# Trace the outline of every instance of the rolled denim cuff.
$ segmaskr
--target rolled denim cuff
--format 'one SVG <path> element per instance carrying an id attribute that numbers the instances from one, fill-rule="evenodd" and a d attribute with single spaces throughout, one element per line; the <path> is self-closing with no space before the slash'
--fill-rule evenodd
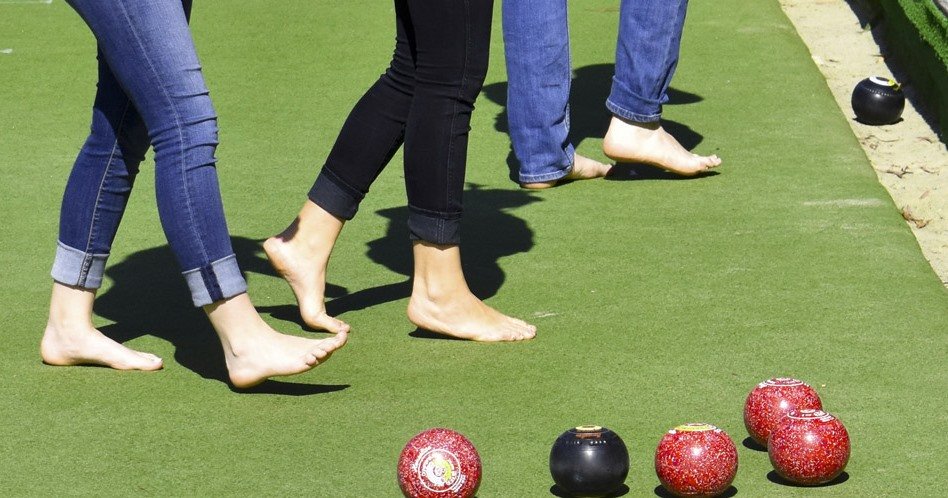
<path id="1" fill-rule="evenodd" d="M 432 213 L 409 207 L 408 225 L 411 240 L 421 240 L 440 245 L 458 245 L 460 241 L 460 221 L 461 213 L 449 214 Z"/>
<path id="2" fill-rule="evenodd" d="M 613 78 L 612 88 L 609 96 L 606 101 L 606 106 L 608 110 L 618 117 L 630 121 L 642 123 L 652 123 L 660 120 L 662 109 L 662 101 L 642 97 L 638 95 L 617 79 Z"/>
<path id="3" fill-rule="evenodd" d="M 57 240 L 57 247 L 51 274 L 52 278 L 57 282 L 67 285 L 90 289 L 97 289 L 101 286 L 108 254 L 97 254 L 89 253 L 70 247 Z"/>
<path id="4" fill-rule="evenodd" d="M 309 199 L 332 215 L 345 220 L 351 220 L 357 212 L 364 194 L 346 184 L 328 169 L 324 167 L 318 176 L 308 194 Z"/>
<path id="5" fill-rule="evenodd" d="M 519 183 L 534 183 L 558 180 L 564 177 L 570 173 L 573 167 L 575 160 L 575 147 L 569 142 L 564 151 L 564 157 L 568 158 L 568 163 L 562 164 L 549 165 L 542 167 L 534 167 L 528 169 L 531 171 L 542 171 L 538 173 L 525 174 L 524 170 L 528 168 L 521 167 L 518 176 Z"/>
<path id="6" fill-rule="evenodd" d="M 237 263 L 236 256 L 232 254 L 202 267 L 182 272 L 190 289 L 194 306 L 199 307 L 223 300 L 243 293 L 247 291 L 247 285 L 241 273 Z"/>

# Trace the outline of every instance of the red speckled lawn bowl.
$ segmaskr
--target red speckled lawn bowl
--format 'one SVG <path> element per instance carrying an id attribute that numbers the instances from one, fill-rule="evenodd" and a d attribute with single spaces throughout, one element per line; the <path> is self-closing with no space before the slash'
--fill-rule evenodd
<path id="1" fill-rule="evenodd" d="M 460 433 L 446 428 L 432 428 L 424 431 L 411 438 L 402 451 L 398 463 L 397 476 L 400 487 L 405 496 L 411 498 L 471 498 L 475 493 L 480 483 L 482 469 L 480 457 L 472 443 Z"/>
<path id="2" fill-rule="evenodd" d="M 751 392 L 746 399 L 743 413 L 745 425 L 749 434 L 761 447 L 766 448 L 770 434 L 789 411 L 795 409 L 822 409 L 821 400 L 816 391 L 806 383 L 793 378 L 780 377 L 769 379 L 758 384 Z"/>
<path id="3" fill-rule="evenodd" d="M 655 457 L 655 470 L 665 490 L 677 496 L 702 497 L 718 496 L 727 491 L 736 474 L 738 466 L 738 455 L 735 445 L 726 432 L 710 424 L 698 424 L 692 423 L 676 427 L 665 434 L 657 447 Z"/>
<path id="4" fill-rule="evenodd" d="M 791 411 L 771 434 L 768 444 L 768 451 L 771 462 L 779 475 L 786 480 L 799 485 L 812 486 L 828 483 L 840 476 L 844 470 L 850 455 L 850 441 L 848 433 L 844 426 L 836 417 L 821 410 L 804 409 Z"/>

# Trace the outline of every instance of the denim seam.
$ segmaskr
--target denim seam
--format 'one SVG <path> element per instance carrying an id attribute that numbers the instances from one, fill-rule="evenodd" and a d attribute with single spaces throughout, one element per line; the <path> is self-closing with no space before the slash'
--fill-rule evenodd
<path id="1" fill-rule="evenodd" d="M 569 102 L 569 96 L 571 95 L 572 79 L 572 68 L 571 45 L 569 42 L 571 35 L 568 20 L 566 29 L 567 51 L 567 73 L 566 77 L 567 85 L 567 100 L 566 113 L 564 122 L 566 130 L 567 143 L 570 143 L 569 135 L 571 127 L 571 110 Z M 573 158 L 568 157 L 566 158 L 570 165 L 562 176 L 557 177 L 556 179 L 562 178 L 569 174 L 573 167 L 574 162 Z M 565 5 L 565 9 L 567 13 L 567 21 L 568 19 L 568 4 L 567 0 L 561 0 Z M 542 182 L 547 180 L 538 180 Z M 567 154 L 564 149 L 564 154 Z"/>
<path id="2" fill-rule="evenodd" d="M 84 252 L 88 256 L 84 256 L 82 266 L 79 275 L 79 284 L 84 284 L 88 276 L 88 273 L 91 268 L 92 260 L 91 254 L 92 242 L 98 232 L 97 228 L 99 219 L 99 210 L 102 191 L 106 180 L 109 174 L 119 142 L 119 137 L 124 126 L 131 100 L 127 101 L 118 127 L 116 131 L 116 137 L 99 185 L 95 202 L 93 206 L 93 211 L 92 220 L 90 220 L 89 233 Z"/>
<path id="3" fill-rule="evenodd" d="M 678 42 L 677 47 L 674 42 L 668 44 L 663 57 L 663 68 L 671 68 L 672 66 L 670 61 L 678 58 L 678 53 L 680 45 L 681 37 L 683 33 L 683 26 L 682 29 L 678 30 Z M 665 78 L 662 83 L 662 88 L 667 90 L 670 84 L 674 71 L 672 70 L 665 73 Z M 659 115 L 661 114 L 662 108 L 662 96 L 665 96 L 667 101 L 667 92 L 661 92 L 658 98 L 659 102 Z M 685 8 L 687 8 L 687 3 L 685 3 Z M 685 20 L 682 17 L 682 22 Z M 675 46 L 674 50 L 671 48 Z"/>
<path id="4" fill-rule="evenodd" d="M 180 145 L 179 149 L 181 161 L 180 166 L 181 171 L 187 210 L 192 234 L 198 242 L 197 245 L 201 252 L 202 258 L 206 262 L 208 259 L 207 252 L 202 239 L 196 230 L 195 222 L 187 182 L 186 168 L 184 164 L 186 160 L 185 138 L 181 126 L 182 121 L 177 109 L 174 105 L 174 101 L 168 93 L 166 88 L 162 85 L 160 79 L 152 61 L 145 50 L 138 34 L 134 28 L 126 8 L 123 2 L 117 2 L 122 10 L 122 13 L 128 22 L 129 29 L 135 38 L 144 59 L 146 61 L 158 88 L 160 88 L 171 110 L 174 117 Z"/>
<path id="5" fill-rule="evenodd" d="M 220 263 L 226 261 L 224 260 L 232 259 L 236 260 L 236 254 L 233 253 L 211 262 L 206 266 L 212 266 Z M 204 267 L 199 267 L 184 271 L 181 271 L 182 275 L 186 275 L 202 271 Z"/>
<path id="6" fill-rule="evenodd" d="M 424 216 L 436 219 L 460 219 L 462 212 L 460 211 L 456 212 L 436 211 L 420 208 L 409 204 L 409 210 L 414 213 L 424 215 Z"/>
<path id="7" fill-rule="evenodd" d="M 185 270 L 180 274 L 185 275 L 189 275 L 193 273 L 199 273 L 204 270 L 204 266 L 199 266 L 196 268 L 192 268 L 189 270 Z M 228 255 L 216 261 L 211 261 L 208 266 L 216 264 L 226 259 L 234 257 L 233 253 Z"/>
<path id="8" fill-rule="evenodd" d="M 454 134 L 456 121 L 458 117 L 458 105 L 463 95 L 467 77 L 470 53 L 472 49 L 471 45 L 470 6 L 469 0 L 464 0 L 465 32 L 465 51 L 460 82 L 453 105 L 451 122 L 446 161 L 446 176 L 444 206 L 446 207 L 450 206 L 451 184 L 452 177 L 450 163 L 454 145 Z M 439 223 L 439 240 L 443 240 L 444 236 L 444 225 Z"/>
<path id="9" fill-rule="evenodd" d="M 202 306 L 230 298 L 246 291 L 246 282 L 240 274 L 237 265 L 237 259 L 236 254 L 232 253 L 212 262 L 205 266 L 201 266 L 182 272 L 191 290 L 192 298 L 196 306 Z M 228 263 L 239 273 L 231 275 L 224 269 L 223 273 L 228 277 L 232 276 L 241 279 L 236 285 L 234 281 L 227 281 L 229 285 L 226 294 L 220 280 L 216 278 L 216 274 L 221 269 L 214 269 L 223 263 Z M 214 273 L 215 277 L 212 281 L 213 285 L 208 286 L 208 273 Z M 194 282 L 188 277 L 196 274 L 201 278 Z M 200 285 L 202 287 L 196 290 L 191 283 Z"/>
<path id="10" fill-rule="evenodd" d="M 84 255 L 84 257 L 108 257 L 110 253 L 95 253 L 81 250 L 68 245 L 57 239 L 57 246 L 61 247 L 65 250 L 80 253 Z"/>
<path id="11" fill-rule="evenodd" d="M 57 240 L 55 257 L 51 274 L 54 281 L 67 285 L 90 289 L 100 288 L 103 277 L 105 263 L 110 255 L 106 253 L 100 254 L 88 252 L 75 248 Z M 97 280 L 91 285 L 88 277 L 92 266 L 96 261 L 101 262 L 101 270 L 96 273 Z M 72 263 L 78 260 L 76 265 L 63 266 L 64 261 Z"/>

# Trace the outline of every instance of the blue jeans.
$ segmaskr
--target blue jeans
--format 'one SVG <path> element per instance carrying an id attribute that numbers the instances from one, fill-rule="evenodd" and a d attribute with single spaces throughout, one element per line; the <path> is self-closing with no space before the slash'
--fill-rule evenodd
<path id="1" fill-rule="evenodd" d="M 572 168 L 575 152 L 569 140 L 569 99 L 571 72 L 567 10 L 567 0 L 503 0 L 503 30 L 508 81 L 507 107 L 511 140 L 519 165 L 519 182 L 524 183 L 551 181 L 564 177 Z M 688 0 L 622 0 L 614 76 L 611 91 L 605 106 L 616 116 L 626 120 L 645 123 L 659 121 L 663 103 L 667 102 L 667 90 L 676 67 Z"/>
<path id="2" fill-rule="evenodd" d="M 214 155 L 218 140 L 217 121 L 188 27 L 191 0 L 67 0 L 89 25 L 97 40 L 99 80 L 93 108 L 91 131 L 75 162 L 63 196 L 58 245 L 51 275 L 56 282 L 96 290 L 101 284 L 105 264 L 145 152 L 153 145 L 155 154 L 156 195 L 161 225 L 189 286 L 195 306 L 206 305 L 247 291 L 231 245 L 218 185 Z"/>

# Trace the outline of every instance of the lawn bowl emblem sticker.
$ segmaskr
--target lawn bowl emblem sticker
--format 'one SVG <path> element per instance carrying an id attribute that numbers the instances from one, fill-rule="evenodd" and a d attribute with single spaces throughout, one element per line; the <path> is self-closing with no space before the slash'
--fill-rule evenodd
<path id="1" fill-rule="evenodd" d="M 413 470 L 417 473 L 419 480 L 426 489 L 435 493 L 456 492 L 462 487 L 466 479 L 461 470 L 459 459 L 452 453 L 442 448 L 434 448 L 428 447 L 423 449 L 413 465 Z"/>
<path id="2" fill-rule="evenodd" d="M 701 423 L 687 423 L 689 424 L 680 425 L 671 430 L 668 431 L 669 434 L 675 434 L 679 432 L 698 432 L 713 431 L 717 433 L 721 433 L 721 430 L 715 426 L 709 424 Z"/>

